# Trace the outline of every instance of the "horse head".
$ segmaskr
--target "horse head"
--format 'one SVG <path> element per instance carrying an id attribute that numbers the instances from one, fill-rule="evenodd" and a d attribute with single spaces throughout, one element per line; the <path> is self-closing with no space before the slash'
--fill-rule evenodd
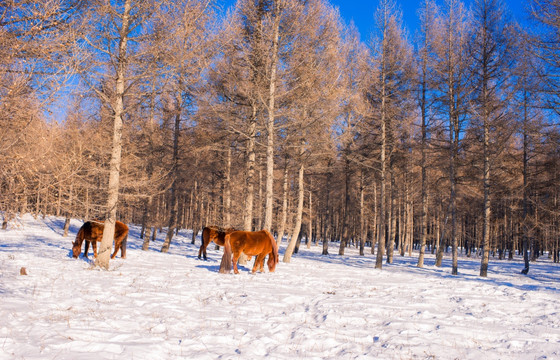
<path id="1" fill-rule="evenodd" d="M 72 254 L 73 258 L 78 258 L 78 257 L 81 252 L 81 246 L 82 244 L 77 239 L 74 243 L 73 241 Z"/>

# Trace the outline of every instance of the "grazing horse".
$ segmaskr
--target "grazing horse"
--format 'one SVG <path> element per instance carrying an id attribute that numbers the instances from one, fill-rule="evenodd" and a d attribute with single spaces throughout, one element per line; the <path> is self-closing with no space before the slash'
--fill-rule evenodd
<path id="1" fill-rule="evenodd" d="M 79 230 L 74 241 L 72 250 L 74 259 L 78 257 L 81 251 L 82 244 L 85 239 L 86 242 L 84 256 L 87 259 L 90 241 L 94 252 L 94 258 L 97 258 L 97 243 L 102 241 L 104 226 L 104 221 L 99 221 L 95 220 L 85 222 Z M 127 225 L 119 221 L 116 221 L 115 226 L 114 242 L 115 244 L 114 252 L 110 258 L 114 259 L 119 249 L 121 249 L 121 258 L 126 258 L 126 246 L 129 229 L 128 229 Z"/>
<path id="2" fill-rule="evenodd" d="M 276 264 L 278 263 L 278 248 L 275 240 L 269 231 L 265 230 L 255 232 L 247 231 L 235 231 L 225 235 L 225 248 L 219 273 L 228 273 L 233 263 L 234 274 L 238 274 L 237 262 L 241 254 L 244 253 L 249 256 L 256 256 L 252 272 L 254 274 L 257 270 L 264 272 L 264 258 L 269 255 L 267 263 L 270 272 L 274 272 Z"/>
<path id="3" fill-rule="evenodd" d="M 202 242 L 199 251 L 198 255 L 198 259 L 201 259 L 201 254 L 206 261 L 207 259 L 207 254 L 206 250 L 208 245 L 213 241 L 216 245 L 220 246 L 224 246 L 225 235 L 232 232 L 236 230 L 232 228 L 224 229 L 218 227 L 212 226 L 210 227 L 204 227 L 202 233 Z"/>

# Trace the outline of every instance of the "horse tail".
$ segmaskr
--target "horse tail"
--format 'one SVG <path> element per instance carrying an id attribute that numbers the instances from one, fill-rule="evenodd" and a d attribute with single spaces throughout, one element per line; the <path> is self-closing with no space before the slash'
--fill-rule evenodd
<path id="1" fill-rule="evenodd" d="M 278 264 L 279 260 L 278 247 L 277 243 L 272 234 L 267 230 L 265 230 L 270 241 L 272 248 L 272 252 L 270 256 L 273 256 L 275 265 Z"/>
<path id="2" fill-rule="evenodd" d="M 224 253 L 221 262 L 220 266 L 219 273 L 230 273 L 232 269 L 232 249 L 230 241 L 230 237 L 228 233 L 225 237 L 224 244 Z"/>

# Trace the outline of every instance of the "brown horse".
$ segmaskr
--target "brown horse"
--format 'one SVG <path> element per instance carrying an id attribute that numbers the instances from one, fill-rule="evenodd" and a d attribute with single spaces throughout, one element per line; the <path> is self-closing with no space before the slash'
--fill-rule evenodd
<path id="1" fill-rule="evenodd" d="M 97 243 L 102 241 L 104 226 L 104 221 L 93 220 L 95 221 L 86 221 L 79 230 L 74 241 L 72 250 L 74 259 L 78 257 L 81 251 L 82 244 L 84 240 L 86 241 L 84 257 L 88 258 L 89 245 L 91 241 L 95 259 L 97 256 Z M 119 221 L 116 221 L 115 226 L 114 242 L 115 244 L 114 252 L 110 258 L 114 259 L 119 249 L 121 250 L 121 258 L 126 258 L 126 246 L 129 229 L 128 229 L 127 225 Z"/>
<path id="2" fill-rule="evenodd" d="M 257 270 L 264 272 L 264 258 L 269 255 L 267 263 L 270 272 L 274 272 L 276 264 L 278 263 L 278 248 L 275 240 L 269 231 L 265 230 L 255 232 L 245 231 L 235 231 L 225 235 L 225 248 L 219 273 L 228 273 L 231 269 L 231 264 L 233 264 L 234 273 L 238 274 L 237 262 L 241 254 L 244 253 L 249 256 L 256 256 L 252 272 L 254 274 Z"/>
<path id="3" fill-rule="evenodd" d="M 232 232 L 236 230 L 232 228 L 224 229 L 218 227 L 212 226 L 210 227 L 204 227 L 202 233 L 202 242 L 199 251 L 198 255 L 198 259 L 201 259 L 201 254 L 206 261 L 207 259 L 207 254 L 206 250 L 208 245 L 213 241 L 216 245 L 220 246 L 224 246 L 225 235 Z"/>

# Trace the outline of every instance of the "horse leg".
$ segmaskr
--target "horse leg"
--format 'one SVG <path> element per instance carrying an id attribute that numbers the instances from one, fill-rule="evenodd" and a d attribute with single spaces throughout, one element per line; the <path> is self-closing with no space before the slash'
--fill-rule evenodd
<path id="1" fill-rule="evenodd" d="M 264 267 L 264 262 L 266 258 L 266 254 L 265 253 L 260 261 L 259 266 L 259 272 L 263 273 L 265 272 Z"/>
<path id="2" fill-rule="evenodd" d="M 265 272 L 264 267 L 264 263 L 266 258 L 266 254 L 265 254 L 262 259 L 260 263 L 260 272 Z"/>
<path id="3" fill-rule="evenodd" d="M 263 265 L 265 254 L 259 254 L 259 255 L 255 257 L 255 261 L 254 264 L 252 271 L 252 273 L 255 273 L 257 269 L 261 272 L 263 272 Z"/>
<path id="4" fill-rule="evenodd" d="M 97 239 L 96 241 L 95 239 L 91 241 L 91 243 L 93 250 L 94 254 L 94 258 L 97 258 Z"/>
<path id="5" fill-rule="evenodd" d="M 84 258 L 88 258 L 88 254 L 90 242 L 89 240 L 85 240 L 85 247 L 84 254 Z"/>
<path id="6" fill-rule="evenodd" d="M 120 250 L 121 248 L 121 258 L 124 259 L 126 258 L 126 251 L 127 243 L 128 233 L 123 239 L 121 243 Z"/>
<path id="7" fill-rule="evenodd" d="M 233 265 L 234 273 L 237 274 L 239 273 L 237 265 L 237 262 L 241 254 L 241 252 L 234 252 L 233 255 Z"/>
<path id="8" fill-rule="evenodd" d="M 117 237 L 117 238 L 114 239 L 114 250 L 112 256 L 111 254 L 111 259 L 113 259 L 115 258 L 118 251 L 121 248 L 122 244 L 122 239 Z M 122 257 L 122 252 L 121 255 Z"/>
<path id="9" fill-rule="evenodd" d="M 207 260 L 207 257 L 206 248 L 208 244 L 203 240 L 203 241 L 199 249 L 198 258 L 199 259 L 201 259 L 201 255 L 203 256 L 204 260 Z"/>

